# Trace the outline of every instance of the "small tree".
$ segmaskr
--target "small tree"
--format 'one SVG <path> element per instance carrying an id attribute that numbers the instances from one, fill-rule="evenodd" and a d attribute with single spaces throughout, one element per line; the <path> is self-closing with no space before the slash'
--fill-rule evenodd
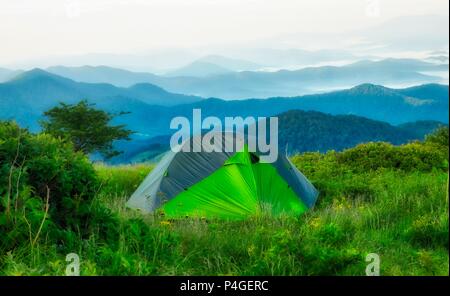
<path id="1" fill-rule="evenodd" d="M 110 122 L 117 116 L 125 114 L 124 112 L 117 114 L 112 114 L 93 108 L 94 104 L 89 104 L 85 99 L 77 104 L 72 105 L 63 103 L 43 113 L 49 119 L 40 122 L 45 133 L 58 137 L 66 139 L 72 142 L 76 151 L 81 151 L 87 154 L 95 152 L 99 152 L 106 158 L 110 158 L 122 153 L 113 149 L 113 142 L 116 140 L 130 140 L 129 136 L 134 132 L 125 129 L 125 125 L 110 126 Z"/>

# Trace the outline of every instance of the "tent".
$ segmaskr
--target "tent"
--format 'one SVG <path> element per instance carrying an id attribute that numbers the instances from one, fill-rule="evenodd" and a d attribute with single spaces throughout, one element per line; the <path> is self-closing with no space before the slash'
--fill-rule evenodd
<path id="1" fill-rule="evenodd" d="M 292 215 L 299 215 L 315 205 L 318 193 L 314 187 L 300 171 L 292 164 L 288 158 L 280 153 L 276 161 L 272 163 L 263 163 L 260 159 L 257 152 L 249 152 L 244 137 L 235 135 L 230 139 L 235 143 L 236 151 L 226 152 L 222 149 L 213 149 L 220 152 L 184 152 L 187 144 L 192 148 L 193 143 L 201 143 L 201 136 L 196 136 L 183 144 L 175 151 L 169 151 L 161 160 L 140 185 L 127 202 L 128 207 L 141 210 L 148 213 L 159 211 L 169 218 L 195 217 L 214 218 L 221 218 L 233 220 L 243 219 L 261 212 L 269 212 L 275 215 L 285 214 Z M 225 147 L 225 143 L 231 140 L 223 133 L 222 138 L 221 148 Z"/>

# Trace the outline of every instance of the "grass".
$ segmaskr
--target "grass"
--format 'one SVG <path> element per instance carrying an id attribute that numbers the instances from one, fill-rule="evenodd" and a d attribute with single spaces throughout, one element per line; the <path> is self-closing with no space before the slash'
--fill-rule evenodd
<path id="1" fill-rule="evenodd" d="M 441 170 L 434 170 L 427 172 L 409 172 L 387 169 L 356 173 L 335 164 L 327 157 L 315 157 L 304 155 L 293 158 L 294 163 L 301 168 L 321 192 L 320 200 L 314 209 L 299 218 L 286 217 L 256 216 L 240 222 L 189 219 L 170 221 L 158 216 L 140 214 L 124 207 L 125 201 L 153 167 L 146 165 L 112 167 L 96 164 L 96 170 L 102 182 L 102 186 L 95 198 L 94 207 L 98 207 L 98 215 L 106 218 L 94 228 L 89 238 L 80 238 L 75 232 L 67 232 L 63 245 L 54 245 L 44 237 L 32 248 L 25 244 L 4 254 L 0 263 L 0 275 L 63 275 L 66 267 L 65 255 L 73 251 L 81 256 L 81 275 L 334 275 L 365 275 L 367 253 L 378 253 L 381 259 L 381 275 L 449 275 L 447 173 Z"/>
<path id="2" fill-rule="evenodd" d="M 106 194 L 112 197 L 122 197 L 131 193 L 132 193 L 153 168 L 153 165 L 145 164 L 110 166 L 103 164 L 97 164 L 95 166 L 97 173 L 101 180 L 101 194 Z"/>

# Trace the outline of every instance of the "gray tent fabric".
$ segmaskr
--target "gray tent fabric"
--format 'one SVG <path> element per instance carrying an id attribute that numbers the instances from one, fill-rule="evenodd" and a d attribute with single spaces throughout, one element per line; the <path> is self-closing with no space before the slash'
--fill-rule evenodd
<path id="1" fill-rule="evenodd" d="M 169 151 L 166 154 L 133 194 L 127 202 L 128 207 L 141 210 L 149 213 L 154 211 L 164 203 L 174 198 L 183 191 L 197 183 L 210 175 L 222 166 L 226 160 L 233 156 L 237 152 L 242 151 L 245 142 L 245 138 L 242 134 L 236 133 L 221 133 L 221 143 L 212 143 L 214 150 L 219 152 L 183 152 L 188 148 L 192 151 L 193 145 L 202 143 L 202 135 L 195 136 L 181 144 L 175 151 Z M 318 196 L 318 192 L 305 176 L 294 166 L 287 157 L 282 154 L 278 154 L 277 160 L 272 164 L 278 172 L 302 201 L 306 205 L 310 208 L 314 206 Z M 235 144 L 233 149 L 229 152 L 225 151 L 225 145 L 232 145 L 231 140 Z M 255 155 L 260 155 L 260 152 L 254 152 Z"/>
<path id="2" fill-rule="evenodd" d="M 296 194 L 301 197 L 302 201 L 309 207 L 307 208 L 312 208 L 316 201 L 319 193 L 316 189 L 311 183 L 295 166 L 287 157 L 283 155 L 279 155 L 277 161 L 273 164 L 279 173 L 291 187 Z"/>
<path id="3" fill-rule="evenodd" d="M 133 194 L 127 202 L 127 206 L 135 209 L 139 209 L 145 212 L 151 212 L 159 206 L 161 202 L 157 197 L 159 196 L 158 192 L 162 181 L 164 177 L 165 172 L 168 168 L 176 155 L 176 153 L 172 151 L 168 151 L 160 161 L 156 167 L 152 170 Z"/>

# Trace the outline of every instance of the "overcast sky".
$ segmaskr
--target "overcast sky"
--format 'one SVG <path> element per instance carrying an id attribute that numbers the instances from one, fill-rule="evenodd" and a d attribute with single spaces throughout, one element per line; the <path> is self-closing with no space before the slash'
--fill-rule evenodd
<path id="1" fill-rule="evenodd" d="M 400 16 L 431 14 L 448 15 L 449 0 L 278 0 L 90 0 L 0 0 L 0 66 L 24 60 L 35 59 L 43 56 L 94 53 L 136 53 L 154 49 L 167 48 L 187 48 L 236 44 L 261 39 L 301 32 L 339 32 L 366 28 Z"/>

